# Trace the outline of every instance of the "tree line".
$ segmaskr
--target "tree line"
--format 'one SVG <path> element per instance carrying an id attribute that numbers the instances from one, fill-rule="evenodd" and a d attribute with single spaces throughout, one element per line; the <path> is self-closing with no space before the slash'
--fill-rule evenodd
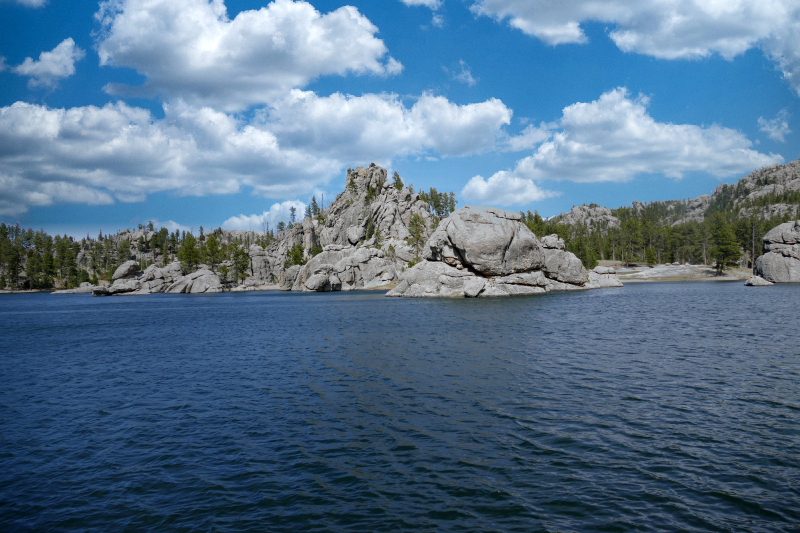
<path id="1" fill-rule="evenodd" d="M 115 270 L 125 261 L 138 260 L 142 269 L 154 264 L 163 266 L 177 259 L 184 271 L 192 272 L 202 263 L 217 271 L 223 279 L 245 279 L 251 269 L 248 251 L 253 243 L 265 248 L 277 239 L 272 231 L 253 239 L 248 236 L 223 240 L 223 232 L 220 228 L 206 234 L 201 226 L 198 238 L 190 232 L 176 230 L 172 232 L 163 227 L 156 231 L 152 223 L 138 228 L 153 233 L 148 240 L 143 235 L 132 242 L 130 235 L 123 237 L 99 234 L 96 239 L 88 236 L 78 241 L 70 236 L 51 236 L 42 230 L 24 229 L 18 223 L 12 226 L 0 222 L 0 289 L 23 290 L 45 290 L 59 288 L 74 288 L 85 282 L 96 284 L 101 280 L 110 280 Z"/>
<path id="2" fill-rule="evenodd" d="M 620 220 L 619 226 L 612 227 L 600 224 L 590 229 L 581 224 L 569 225 L 552 220 L 544 220 L 537 212 L 521 212 L 525 224 L 539 237 L 553 233 L 564 239 L 567 250 L 579 257 L 587 268 L 593 268 L 601 260 L 619 261 L 626 264 L 657 264 L 670 263 L 713 264 L 720 273 L 724 267 L 738 265 L 752 269 L 755 260 L 762 254 L 763 236 L 775 226 L 793 219 L 790 212 L 780 216 L 762 217 L 755 216 L 739 217 L 731 202 L 713 202 L 702 222 L 690 221 L 673 225 L 674 211 L 667 202 L 654 202 L 649 204 L 612 210 L 612 214 Z"/>

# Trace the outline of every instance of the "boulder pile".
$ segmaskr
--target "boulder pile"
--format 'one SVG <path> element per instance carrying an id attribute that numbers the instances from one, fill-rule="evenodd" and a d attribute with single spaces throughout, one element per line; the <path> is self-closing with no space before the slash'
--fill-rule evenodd
<path id="1" fill-rule="evenodd" d="M 214 273 L 206 268 L 201 268 L 191 274 L 185 275 L 178 260 L 162 268 L 152 265 L 142 272 L 137 261 L 128 261 L 122 265 L 115 271 L 112 284 L 93 288 L 92 296 L 131 295 L 141 295 L 157 293 L 190 293 L 194 294 L 223 292 L 223 285 L 219 277 Z"/>
<path id="2" fill-rule="evenodd" d="M 440 223 L 423 248 L 421 262 L 401 274 L 397 285 L 387 296 L 410 297 L 480 297 L 537 294 L 554 291 L 581 290 L 622 285 L 613 269 L 602 267 L 588 272 L 577 257 L 564 249 L 564 241 L 555 235 L 546 236 L 541 241 L 522 223 L 520 214 L 490 207 L 467 206 L 456 211 Z"/>

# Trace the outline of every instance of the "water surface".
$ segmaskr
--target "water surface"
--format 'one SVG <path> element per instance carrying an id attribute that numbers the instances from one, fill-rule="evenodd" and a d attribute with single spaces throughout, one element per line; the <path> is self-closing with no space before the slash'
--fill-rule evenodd
<path id="1" fill-rule="evenodd" d="M 692 283 L 633 284 L 620 289 L 500 299 L 456 300 L 391 300 L 376 292 L 324 294 L 265 293 L 97 298 L 81 295 L 5 295 L 0 297 L 0 528 L 4 531 L 465 531 L 799 531 L 800 510 L 800 285 L 746 288 L 739 283 Z"/>

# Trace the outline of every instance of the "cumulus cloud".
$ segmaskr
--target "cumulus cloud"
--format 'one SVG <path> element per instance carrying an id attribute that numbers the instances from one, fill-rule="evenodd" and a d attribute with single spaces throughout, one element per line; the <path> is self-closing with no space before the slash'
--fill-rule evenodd
<path id="1" fill-rule="evenodd" d="M 759 117 L 758 121 L 759 129 L 768 135 L 768 137 L 776 141 L 785 142 L 785 136 L 793 131 L 789 129 L 788 120 L 788 113 L 786 109 L 779 112 L 776 118 L 769 120 Z"/>
<path id="2" fill-rule="evenodd" d="M 741 132 L 716 125 L 704 126 L 656 122 L 647 112 L 648 98 L 641 96 L 632 99 L 625 88 L 617 88 L 602 95 L 598 100 L 588 103 L 577 103 L 566 107 L 549 140 L 541 143 L 533 154 L 517 162 L 514 170 L 497 172 L 486 182 L 479 176 L 472 179 L 462 193 L 465 197 L 478 196 L 484 191 L 502 191 L 503 187 L 521 188 L 518 178 L 532 187 L 535 180 L 567 180 L 577 182 L 629 181 L 639 174 L 659 174 L 678 179 L 691 172 L 703 172 L 721 178 L 747 173 L 757 168 L 784 162 L 783 156 L 773 154 L 764 154 L 752 149 L 753 143 Z M 531 197 L 535 197 L 536 189 L 531 188 Z"/>
<path id="3" fill-rule="evenodd" d="M 265 196 L 285 196 L 311 190 L 338 170 L 339 163 L 289 148 L 282 150 L 273 134 L 208 108 L 196 109 L 181 103 L 165 107 L 166 118 L 156 121 L 147 110 L 130 107 L 122 103 L 66 109 L 58 109 L 19 102 L 0 109 L 0 187 L 4 203 L 0 209 L 5 214 L 24 212 L 30 205 L 48 205 L 59 202 L 101 203 L 141 201 L 151 192 L 170 191 L 185 195 L 200 195 L 234 193 L 246 186 Z"/>
<path id="4" fill-rule="evenodd" d="M 497 99 L 470 105 L 455 105 L 445 98 L 425 94 L 408 109 L 396 95 L 322 96 L 297 90 L 271 108 L 258 112 L 250 122 L 207 107 L 196 107 L 179 100 L 164 105 L 165 118 L 156 120 L 149 111 L 119 103 L 59 110 L 21 102 L 0 109 L 0 214 L 18 214 L 31 206 L 70 201 L 93 204 L 143 201 L 151 192 L 170 191 L 183 195 L 229 194 L 249 187 L 256 194 L 270 198 L 293 197 L 312 193 L 348 165 L 374 161 L 388 165 L 394 157 L 412 155 L 462 156 L 493 149 L 504 138 L 503 127 L 510 122 L 511 111 Z"/>
<path id="5" fill-rule="evenodd" d="M 505 150 L 512 152 L 527 150 L 532 149 L 552 137 L 554 128 L 555 129 L 559 126 L 555 123 L 548 124 L 543 122 L 539 126 L 529 125 L 518 135 L 509 137 L 506 143 Z"/>
<path id="6" fill-rule="evenodd" d="M 294 88 L 300 88 L 323 75 L 370 74 L 385 76 L 400 73 L 402 65 L 390 56 L 384 42 L 374 36 L 379 30 L 354 7 L 346 6 L 323 15 L 305 1 L 277 0 L 256 11 L 243 11 L 230 21 L 223 0 L 109 0 L 102 3 L 96 16 L 102 27 L 98 45 L 101 65 L 132 67 L 147 78 L 143 88 L 110 84 L 105 89 L 108 93 L 118 95 L 161 95 L 171 99 L 177 97 L 196 105 L 208 105 L 228 111 L 239 110 L 255 104 L 269 103 Z"/>
<path id="7" fill-rule="evenodd" d="M 690 59 L 706 57 L 716 53 L 729 60 L 753 47 L 761 47 L 778 65 L 794 89 L 800 94 L 800 31 L 800 5 L 794 0 L 741 0 L 734 2 L 711 2 L 704 0 L 666 0 L 655 2 L 642 2 L 638 0 L 612 0 L 601 2 L 582 0 L 567 2 L 533 2 L 526 0 L 476 0 L 472 7 L 474 12 L 501 20 L 508 20 L 510 25 L 550 45 L 570 43 L 587 43 L 587 38 L 580 24 L 590 21 L 615 24 L 609 36 L 621 50 L 649 55 L 664 59 Z"/>
<path id="8" fill-rule="evenodd" d="M 275 230 L 279 222 L 289 223 L 291 215 L 290 210 L 293 206 L 296 210 L 296 221 L 301 221 L 305 212 L 306 204 L 296 200 L 294 201 L 286 201 L 279 203 L 274 203 L 268 211 L 264 211 L 262 214 L 244 215 L 240 215 L 229 218 L 222 224 L 222 228 L 228 230 L 238 230 L 261 231 L 265 229 Z"/>
<path id="9" fill-rule="evenodd" d="M 28 56 L 19 66 L 12 68 L 15 73 L 24 76 L 29 77 L 28 86 L 32 88 L 37 87 L 54 87 L 62 79 L 72 76 L 75 72 L 75 62 L 85 57 L 85 51 L 78 47 L 72 38 L 67 38 L 58 45 L 51 51 L 42 52 L 37 61 Z M 0 62 L 1 67 L 4 62 Z"/>
<path id="10" fill-rule="evenodd" d="M 492 150 L 503 136 L 503 127 L 510 123 L 512 112 L 500 100 L 492 99 L 477 104 L 457 105 L 443 97 L 424 94 L 408 109 L 397 95 L 367 94 L 359 97 L 336 93 L 327 97 L 321 97 L 312 92 L 293 90 L 289 97 L 277 103 L 260 117 L 264 127 L 278 135 L 286 146 L 306 149 L 327 157 L 353 161 L 368 160 L 387 165 L 393 157 L 433 152 L 442 156 L 464 156 Z"/>
<path id="11" fill-rule="evenodd" d="M 443 67 L 443 70 L 454 80 L 465 84 L 471 87 L 477 84 L 478 80 L 473 77 L 469 66 L 464 60 L 460 60 L 459 63 L 460 70 L 453 70 Z"/>
<path id="12" fill-rule="evenodd" d="M 468 200 L 478 203 L 506 206 L 511 205 L 521 205 L 560 195 L 560 193 L 541 189 L 530 179 L 518 177 L 507 171 L 497 172 L 487 180 L 480 176 L 473 177 L 461 191 L 461 196 Z"/>

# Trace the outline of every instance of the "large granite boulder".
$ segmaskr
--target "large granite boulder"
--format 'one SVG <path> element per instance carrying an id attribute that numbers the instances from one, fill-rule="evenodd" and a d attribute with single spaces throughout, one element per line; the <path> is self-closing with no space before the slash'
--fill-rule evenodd
<path id="1" fill-rule="evenodd" d="M 415 297 L 478 297 L 538 294 L 555 291 L 580 290 L 622 286 L 614 269 L 600 267 L 588 273 L 578 258 L 573 254 L 564 250 L 564 241 L 555 235 L 546 236 L 541 241 L 523 224 L 519 215 L 498 209 L 468 206 L 458 210 L 442 221 L 423 248 L 423 261 L 401 274 L 397 285 L 386 296 Z"/>
<path id="2" fill-rule="evenodd" d="M 205 293 L 217 293 L 222 292 L 223 288 L 221 280 L 216 274 L 206 269 L 202 269 L 188 275 L 180 278 L 168 287 L 164 292 L 170 293 L 200 294 Z"/>
<path id="3" fill-rule="evenodd" d="M 134 260 L 130 260 L 125 262 L 117 268 L 112 276 L 112 280 L 116 280 L 129 277 L 134 274 L 140 270 L 140 265 L 138 261 Z"/>
<path id="4" fill-rule="evenodd" d="M 484 276 L 501 276 L 538 268 L 542 265 L 544 257 L 541 244 L 533 233 L 522 223 L 520 214 L 490 207 L 475 207 L 467 206 L 458 210 L 441 222 L 435 233 L 440 233 L 435 244 L 444 242 L 442 233 L 446 234 L 447 239 L 452 249 L 458 253 L 465 266 Z M 451 249 L 445 245 L 448 254 Z"/>
<path id="5" fill-rule="evenodd" d="M 769 231 L 764 237 L 763 255 L 758 258 L 755 263 L 754 274 L 772 283 L 800 283 L 800 220 L 782 224 Z"/>

